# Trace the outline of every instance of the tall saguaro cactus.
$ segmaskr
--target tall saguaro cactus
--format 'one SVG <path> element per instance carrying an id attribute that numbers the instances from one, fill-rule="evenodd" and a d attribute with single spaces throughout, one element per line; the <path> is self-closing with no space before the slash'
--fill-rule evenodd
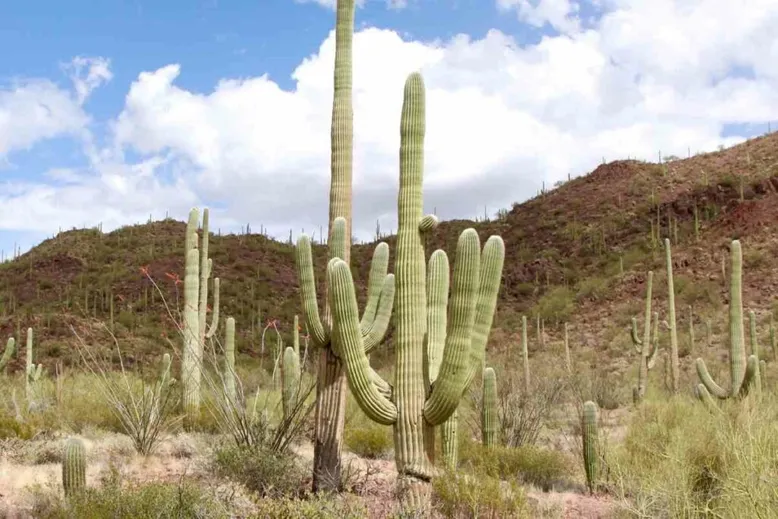
<path id="1" fill-rule="evenodd" d="M 505 255 L 504 243 L 498 235 L 490 237 L 481 252 L 479 236 L 474 229 L 467 229 L 459 236 L 451 299 L 445 298 L 449 275 L 448 260 L 445 251 L 437 250 L 430 256 L 428 272 L 425 260 L 424 235 L 436 227 L 438 220 L 434 215 L 422 216 L 423 152 L 425 129 L 425 98 L 423 78 L 414 72 L 406 79 L 401 119 L 400 170 L 397 247 L 395 267 L 396 285 L 395 322 L 395 386 L 391 386 L 374 373 L 365 354 L 367 345 L 362 337 L 354 286 L 349 265 L 336 257 L 328 263 L 329 298 L 332 310 L 333 334 L 345 364 L 348 382 L 357 402 L 368 417 L 381 424 L 393 425 L 398 484 L 403 505 L 418 510 L 427 508 L 434 461 L 435 427 L 444 423 L 455 411 L 465 390 L 481 368 L 486 344 L 492 323 Z"/>
<path id="2" fill-rule="evenodd" d="M 205 340 L 211 338 L 217 330 L 219 318 L 219 278 L 213 279 L 214 299 L 211 327 L 207 327 L 206 321 L 208 293 L 208 284 L 212 271 L 212 260 L 208 257 L 209 247 L 208 209 L 203 209 L 202 242 L 199 249 L 197 231 L 199 220 L 199 210 L 193 207 L 190 212 L 186 229 L 185 248 L 185 263 L 183 329 L 184 343 L 181 374 L 185 419 L 184 423 L 187 428 L 191 427 L 199 414 L 202 360 Z"/>
<path id="3" fill-rule="evenodd" d="M 673 270 L 670 239 L 666 238 L 665 241 L 666 265 L 668 293 L 668 317 L 670 329 L 670 361 L 671 389 L 673 393 L 678 393 L 680 386 L 680 377 L 678 347 L 675 304 Z"/>
<path id="4" fill-rule="evenodd" d="M 317 372 L 313 481 L 313 490 L 336 490 L 340 487 L 341 456 L 345 418 L 345 380 L 339 344 L 334 329 L 326 287 L 323 317 L 320 317 L 313 274 L 310 239 L 303 235 L 297 241 L 297 267 L 306 324 L 313 344 L 320 351 Z M 348 265 L 350 261 L 352 209 L 353 108 L 352 103 L 352 53 L 355 0 L 337 0 L 335 36 L 334 86 L 331 131 L 331 176 L 329 204 L 328 235 L 329 259 L 338 258 Z M 388 246 L 379 246 L 375 252 L 369 280 L 368 301 L 360 326 L 360 333 L 366 347 L 375 348 L 382 340 L 387 330 L 393 302 L 394 278 L 387 274 L 388 258 Z"/>
<path id="5" fill-rule="evenodd" d="M 651 330 L 652 315 L 651 311 L 653 276 L 653 272 L 649 271 L 647 275 L 645 313 L 644 334 L 642 340 L 638 335 L 636 318 L 632 318 L 631 338 L 639 356 L 638 384 L 633 390 L 633 402 L 636 404 L 642 400 L 645 394 L 648 372 L 655 365 L 658 346 L 658 314 L 654 314 L 654 328 L 653 341 L 652 343 Z"/>
<path id="6" fill-rule="evenodd" d="M 730 248 L 731 262 L 729 310 L 730 352 L 729 356 L 731 380 L 730 388 L 726 389 L 717 384 L 710 375 L 702 358 L 697 358 L 695 364 L 698 375 L 701 382 L 697 387 L 697 397 L 706 402 L 712 402 L 711 394 L 717 398 L 722 399 L 734 398 L 747 393 L 759 368 L 759 361 L 757 355 L 746 356 L 742 296 L 742 254 L 741 245 L 738 240 L 733 240 Z"/>

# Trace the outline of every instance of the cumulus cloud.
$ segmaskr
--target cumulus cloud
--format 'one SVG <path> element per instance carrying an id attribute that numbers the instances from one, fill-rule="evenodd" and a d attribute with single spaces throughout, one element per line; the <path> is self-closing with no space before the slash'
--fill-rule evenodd
<path id="1" fill-rule="evenodd" d="M 503 11 L 516 10 L 520 20 L 536 27 L 542 27 L 546 24 L 561 32 L 574 32 L 579 30 L 580 24 L 577 14 L 580 9 L 579 1 L 571 0 L 497 0 L 497 8 Z"/>
<path id="2" fill-rule="evenodd" d="M 427 128 L 425 162 L 425 206 L 443 218 L 472 218 L 534 195 L 540 187 L 590 170 L 601 161 L 631 156 L 652 160 L 658 153 L 680 155 L 738 143 L 743 137 L 721 138 L 724 124 L 778 119 L 778 45 L 773 36 L 778 28 L 778 2 L 755 0 L 735 6 L 721 0 L 655 1 L 649 6 L 640 0 L 601 0 L 602 17 L 593 25 L 561 26 L 581 16 L 575 2 L 501 1 L 504 9 L 513 6 L 531 23 L 549 22 L 565 34 L 545 37 L 535 44 L 520 46 L 509 36 L 494 29 L 477 41 L 463 34 L 448 41 L 423 42 L 405 39 L 395 30 L 371 28 L 358 31 L 354 39 L 354 232 L 369 239 L 379 218 L 383 230 L 395 229 L 400 110 L 404 80 L 409 72 L 421 69 L 427 85 Z M 220 80 L 209 93 L 192 92 L 176 84 L 181 68 L 177 63 L 140 73 L 129 87 L 122 111 L 113 119 L 109 145 L 104 150 L 87 141 L 89 167 L 81 171 L 55 170 L 49 179 L 57 185 L 25 184 L 0 190 L 0 224 L 6 228 L 50 227 L 60 222 L 122 224 L 169 213 L 182 219 L 189 205 L 212 205 L 214 226 L 226 229 L 250 222 L 255 230 L 261 224 L 279 238 L 303 228 L 310 233 L 326 223 L 329 176 L 329 143 L 334 35 L 330 34 L 317 50 L 293 71 L 294 89 L 284 90 L 267 76 Z M 83 65 L 83 87 L 75 86 L 75 100 L 111 77 L 107 61 Z M 0 154 L 3 148 L 3 123 L 0 117 Z M 41 131 L 23 142 L 32 143 Z"/>

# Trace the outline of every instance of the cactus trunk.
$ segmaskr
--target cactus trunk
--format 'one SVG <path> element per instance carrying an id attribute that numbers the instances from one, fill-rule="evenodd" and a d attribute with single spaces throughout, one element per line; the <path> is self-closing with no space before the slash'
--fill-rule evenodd
<path id="1" fill-rule="evenodd" d="M 86 485 L 86 464 L 85 447 L 82 441 L 76 438 L 67 440 L 64 450 L 62 465 L 62 484 L 67 498 L 84 489 Z"/>
<path id="2" fill-rule="evenodd" d="M 483 375 L 482 402 L 482 415 L 481 419 L 482 435 L 482 442 L 484 446 L 489 447 L 495 446 L 498 429 L 496 375 L 493 368 L 485 368 Z"/>
<path id="3" fill-rule="evenodd" d="M 598 435 L 597 412 L 597 405 L 591 401 L 586 401 L 583 406 L 582 429 L 583 456 L 585 472 L 588 486 L 590 493 L 594 493 L 597 483 L 599 465 L 598 452 Z"/>
<path id="4" fill-rule="evenodd" d="M 677 393 L 680 388 L 680 378 L 678 348 L 678 340 L 677 336 L 675 302 L 672 258 L 670 240 L 665 238 L 666 265 L 667 273 L 668 299 L 668 317 L 670 328 L 670 361 L 671 389 L 673 393 Z"/>

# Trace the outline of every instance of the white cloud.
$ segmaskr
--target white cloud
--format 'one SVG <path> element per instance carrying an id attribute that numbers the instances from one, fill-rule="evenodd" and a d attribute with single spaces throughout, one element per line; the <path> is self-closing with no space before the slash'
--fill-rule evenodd
<path id="1" fill-rule="evenodd" d="M 503 11 L 516 10 L 520 20 L 536 27 L 543 27 L 546 23 L 561 33 L 577 32 L 580 27 L 580 21 L 575 17 L 580 9 L 580 3 L 574 0 L 497 0 L 497 8 Z"/>
<path id="2" fill-rule="evenodd" d="M 68 72 L 73 82 L 79 104 L 83 104 L 92 91 L 112 78 L 112 74 L 110 70 L 110 61 L 101 57 L 86 57 L 78 56 L 68 63 L 64 67 Z"/>
<path id="3" fill-rule="evenodd" d="M 519 47 L 511 37 L 494 30 L 478 41 L 462 35 L 445 42 L 404 41 L 395 31 L 367 28 L 354 37 L 354 102 L 355 124 L 354 181 L 355 233 L 369 238 L 379 217 L 384 230 L 395 228 L 400 105 L 405 77 L 413 70 L 422 69 L 427 87 L 425 205 L 445 219 L 472 217 L 533 195 L 539 187 L 591 169 L 601 161 L 633 156 L 653 160 L 658 153 L 679 155 L 741 141 L 742 137 L 720 138 L 724 123 L 778 120 L 778 45 L 772 36 L 778 29 L 778 2 L 753 0 L 734 7 L 720 0 L 676 2 L 655 0 L 649 8 L 639 0 L 602 0 L 605 15 L 595 25 Z M 209 94 L 191 92 L 175 84 L 181 68 L 176 64 L 141 73 L 129 87 L 123 110 L 112 123 L 112 144 L 103 150 L 86 139 L 90 168 L 51 172 L 57 187 L 27 183 L 0 189 L 0 227 L 45 230 L 58 226 L 104 223 L 104 228 L 169 213 L 182 219 L 190 205 L 219 204 L 212 222 L 223 229 L 250 222 L 255 230 L 262 224 L 279 238 L 303 227 L 309 232 L 326 223 L 329 176 L 329 139 L 334 41 L 331 33 L 319 49 L 294 70 L 295 89 L 286 92 L 266 76 L 220 80 Z M 111 76 L 106 62 L 91 62 L 93 74 L 81 75 L 87 92 Z M 145 158 L 138 164 L 128 164 L 129 150 Z M 748 71 L 738 77 L 726 77 L 732 70 Z M 562 10 L 568 18 L 579 12 Z M 0 153 L 3 132 L 0 118 Z"/>

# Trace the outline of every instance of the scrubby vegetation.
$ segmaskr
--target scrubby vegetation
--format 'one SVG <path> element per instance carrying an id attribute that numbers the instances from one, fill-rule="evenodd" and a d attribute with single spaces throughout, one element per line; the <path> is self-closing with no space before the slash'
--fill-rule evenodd
<path id="1" fill-rule="evenodd" d="M 102 233 L 98 230 L 65 232 L 0 267 L 0 331 L 11 337 L 0 359 L 0 516 L 57 518 L 234 517 L 330 518 L 373 517 L 774 517 L 778 509 L 777 344 L 774 328 L 777 243 L 770 224 L 778 214 L 777 137 L 770 135 L 728 150 L 657 165 L 628 161 L 610 163 L 500 214 L 496 221 L 443 222 L 423 213 L 423 151 L 426 93 L 420 73 L 407 78 L 402 111 L 398 234 L 376 244 L 351 245 L 351 64 L 354 1 L 337 1 L 331 203 L 335 208 L 326 246 L 303 235 L 294 246 L 256 235 L 224 236 L 210 231 L 209 212 L 193 209 L 186 224 L 169 220 Z"/>

